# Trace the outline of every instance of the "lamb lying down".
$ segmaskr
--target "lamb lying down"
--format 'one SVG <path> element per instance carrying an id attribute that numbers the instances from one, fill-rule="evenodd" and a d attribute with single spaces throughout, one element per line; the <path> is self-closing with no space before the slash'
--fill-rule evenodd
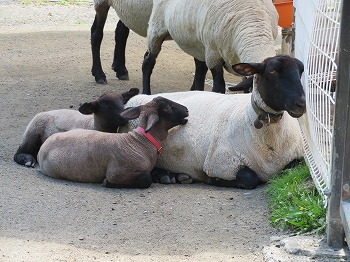
<path id="1" fill-rule="evenodd" d="M 120 133 L 116 134 L 106 133 L 90 130 L 77 129 L 53 135 L 46 140 L 42 146 L 38 154 L 38 161 L 43 174 L 56 178 L 65 179 L 77 182 L 100 183 L 107 187 L 128 188 L 146 188 L 150 186 L 152 182 L 151 174 L 150 173 L 156 162 L 158 155 L 161 151 L 160 143 L 164 141 L 168 134 L 168 130 L 178 125 L 183 125 L 187 123 L 188 112 L 187 108 L 163 97 L 157 97 L 144 105 L 125 109 L 120 115 L 127 120 L 134 119 L 139 117 L 139 124 L 136 129 L 127 133 Z"/>
<path id="2" fill-rule="evenodd" d="M 24 133 L 22 142 L 14 156 L 14 161 L 21 165 L 32 167 L 36 164 L 37 154 L 42 144 L 47 138 L 53 134 L 66 131 L 77 128 L 96 130 L 107 132 L 116 133 L 119 126 L 127 124 L 127 121 L 119 116 L 119 113 L 124 110 L 124 104 L 132 97 L 139 93 L 139 88 L 133 88 L 128 91 L 121 94 L 113 93 L 102 94 L 100 97 L 93 101 L 84 103 L 79 107 L 79 111 L 66 109 L 61 109 L 38 113 L 29 123 Z"/>
<path id="3" fill-rule="evenodd" d="M 187 174 L 197 181 L 220 186 L 243 188 L 254 188 L 260 183 L 267 182 L 273 174 L 280 172 L 292 161 L 303 157 L 303 140 L 297 118 L 302 116 L 306 109 L 305 95 L 300 80 L 304 65 L 298 60 L 287 56 L 281 55 L 266 59 L 261 63 L 241 63 L 233 66 L 233 70 L 242 75 L 254 75 L 253 91 L 249 94 L 220 94 L 211 92 L 195 91 L 171 93 L 163 93 L 162 96 L 185 105 L 191 113 L 188 124 L 182 128 L 171 130 L 167 139 L 163 145 L 163 154 L 159 157 L 156 166 L 174 173 L 183 173 Z M 139 95 L 129 100 L 126 106 L 135 106 L 146 103 L 155 96 Z M 119 129 L 120 132 L 125 132 L 131 129 L 135 121 L 131 121 L 128 125 Z"/>

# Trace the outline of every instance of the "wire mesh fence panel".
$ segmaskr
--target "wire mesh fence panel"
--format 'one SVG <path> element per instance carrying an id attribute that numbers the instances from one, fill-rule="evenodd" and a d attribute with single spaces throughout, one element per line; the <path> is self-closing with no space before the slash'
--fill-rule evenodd
<path id="1" fill-rule="evenodd" d="M 335 103 L 335 96 L 336 76 L 338 60 L 338 49 L 340 17 L 341 0 L 294 0 L 295 14 L 295 56 L 304 62 L 305 70 L 302 77 L 303 86 L 305 90 L 307 103 L 307 112 L 300 120 L 301 127 L 305 142 L 305 158 L 309 165 L 311 174 L 314 181 L 323 198 L 326 206 L 330 183 L 331 157 L 333 137 L 333 114 Z"/>

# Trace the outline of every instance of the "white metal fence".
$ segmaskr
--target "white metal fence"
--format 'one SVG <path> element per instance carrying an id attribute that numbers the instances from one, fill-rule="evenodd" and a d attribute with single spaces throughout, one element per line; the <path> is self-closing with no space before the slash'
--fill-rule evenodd
<path id="1" fill-rule="evenodd" d="M 300 119 L 303 134 L 305 141 L 305 158 L 309 165 L 312 177 L 318 189 L 323 195 L 325 206 L 327 202 L 327 194 L 330 187 L 331 170 L 331 157 L 333 137 L 333 113 L 335 102 L 335 86 L 337 69 L 340 15 L 341 0 L 294 0 L 295 14 L 295 57 L 304 62 L 305 69 L 302 80 L 306 95 L 307 103 L 307 112 L 304 117 Z"/>

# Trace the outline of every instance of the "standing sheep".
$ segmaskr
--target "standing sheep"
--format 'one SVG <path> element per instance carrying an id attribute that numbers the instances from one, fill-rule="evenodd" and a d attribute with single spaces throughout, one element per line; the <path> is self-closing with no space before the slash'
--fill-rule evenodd
<path id="1" fill-rule="evenodd" d="M 53 134 L 66 131 L 77 128 L 98 130 L 104 132 L 109 132 L 116 133 L 119 126 L 126 125 L 127 121 L 118 114 L 124 110 L 124 104 L 132 97 L 139 93 L 139 88 L 133 88 L 128 91 L 121 94 L 109 93 L 102 95 L 94 101 L 84 103 L 80 106 L 79 111 L 66 109 L 55 110 L 38 113 L 29 123 L 24 133 L 22 142 L 14 156 L 14 161 L 21 165 L 28 167 L 33 167 L 36 162 L 38 152 L 41 146 L 46 139 Z"/>
<path id="2" fill-rule="evenodd" d="M 160 143 L 164 141 L 168 134 L 168 130 L 178 125 L 183 125 L 187 123 L 188 112 L 187 108 L 181 105 L 162 97 L 157 97 L 144 105 L 131 108 L 127 108 L 119 115 L 127 120 L 139 117 L 139 126 L 134 130 L 130 132 L 121 134 L 114 134 L 88 130 L 82 130 L 78 129 L 56 134 L 48 138 L 42 146 L 38 154 L 38 162 L 43 173 L 51 177 L 56 178 L 65 179 L 77 182 L 100 183 L 107 187 L 146 188 L 150 186 L 152 181 L 150 173 L 156 162 L 158 155 L 161 151 Z"/>
<path id="3" fill-rule="evenodd" d="M 150 78 L 164 39 L 171 37 L 183 51 L 201 61 L 205 61 L 207 67 L 211 70 L 214 82 L 213 87 L 213 92 L 225 93 L 225 84 L 223 76 L 223 66 L 229 73 L 235 73 L 231 65 L 241 62 L 260 62 L 264 59 L 275 55 L 274 42 L 278 32 L 278 14 L 271 0 L 190 0 L 154 0 L 147 33 L 148 47 L 142 67 L 143 75 L 143 94 L 151 94 Z"/>
<path id="4" fill-rule="evenodd" d="M 210 92 L 198 92 L 194 91 L 160 94 L 167 98 L 187 106 L 191 114 L 187 125 L 180 129 L 171 130 L 167 139 L 163 146 L 163 153 L 159 158 L 156 166 L 174 173 L 186 173 L 195 180 L 214 185 L 241 188 L 254 188 L 260 183 L 267 182 L 273 174 L 280 172 L 292 161 L 303 157 L 303 140 L 297 118 L 303 115 L 306 109 L 305 95 L 300 79 L 303 69 L 303 65 L 299 60 L 283 55 L 265 59 L 262 63 L 241 63 L 233 66 L 234 71 L 243 75 L 254 75 L 253 91 L 249 94 L 221 94 Z M 146 103 L 154 96 L 138 95 L 129 100 L 126 106 L 134 106 Z M 123 132 L 131 129 L 134 123 L 130 122 L 118 131 Z"/>
<path id="5" fill-rule="evenodd" d="M 169 19 L 175 19 L 176 23 L 170 21 L 175 27 L 180 26 L 176 31 L 176 43 L 186 52 L 194 56 L 195 66 L 195 74 L 191 90 L 204 90 L 205 78 L 209 67 L 212 73 L 214 81 L 213 91 L 225 93 L 225 84 L 223 76 L 223 63 L 227 62 L 226 57 L 230 56 L 233 63 L 248 61 L 260 62 L 263 58 L 275 55 L 274 46 L 274 40 L 277 36 L 278 25 L 277 27 L 278 15 L 271 1 L 252 0 L 224 1 L 217 0 L 211 1 L 177 1 L 181 5 L 177 13 L 172 13 L 173 0 L 163 1 L 155 1 L 155 7 L 153 11 L 152 23 L 157 26 L 152 26 L 152 35 L 148 37 L 150 56 L 145 60 L 143 68 L 143 93 L 150 94 L 150 76 L 161 47 L 162 42 L 173 38 L 171 31 L 163 31 L 167 29 L 163 25 L 158 33 L 158 21 L 163 24 L 164 16 L 156 17 L 163 10 L 159 7 L 169 5 Z M 124 80 L 128 79 L 128 72 L 125 66 L 125 52 L 126 44 L 129 33 L 129 28 L 141 36 L 146 37 L 149 20 L 152 12 L 153 1 L 149 0 L 144 1 L 108 0 L 94 0 L 94 4 L 96 13 L 94 22 L 91 28 L 91 42 L 93 63 L 92 72 L 96 82 L 103 84 L 107 83 L 106 76 L 102 69 L 100 57 L 100 49 L 103 36 L 103 30 L 110 6 L 114 8 L 121 20 L 118 22 L 115 33 L 115 49 L 112 67 L 119 79 Z M 220 54 L 216 54 L 214 67 L 213 60 L 207 61 L 205 53 L 211 56 L 212 45 L 216 45 Z M 222 50 L 221 42 L 231 45 L 233 50 Z M 202 10 L 204 14 L 208 10 L 207 17 L 201 17 L 202 13 L 195 14 L 196 9 Z M 245 47 L 249 48 L 250 56 L 240 53 Z M 181 7 L 185 11 L 190 18 L 181 15 Z M 212 35 L 216 42 L 209 40 L 207 35 Z M 221 12 L 216 13 L 216 7 L 223 7 L 217 9 Z M 195 7 L 190 9 L 187 3 Z M 224 9 L 229 6 L 229 13 Z M 230 33 L 232 29 L 236 33 Z"/>

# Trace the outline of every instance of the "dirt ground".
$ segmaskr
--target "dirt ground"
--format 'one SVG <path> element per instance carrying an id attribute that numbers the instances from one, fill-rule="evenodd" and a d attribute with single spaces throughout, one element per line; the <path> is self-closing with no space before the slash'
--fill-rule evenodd
<path id="1" fill-rule="evenodd" d="M 48 178 L 42 175 L 39 168 L 25 168 L 15 163 L 12 158 L 20 143 L 26 126 L 37 112 L 63 108 L 77 109 L 81 103 L 91 100 L 108 91 L 121 92 L 133 87 L 141 87 L 141 65 L 146 46 L 145 39 L 131 32 L 127 48 L 127 65 L 130 77 L 130 81 L 118 81 L 111 68 L 114 40 L 114 30 L 117 18 L 112 9 L 106 25 L 102 50 L 102 62 L 108 81 L 107 85 L 97 85 L 91 73 L 90 29 L 94 16 L 94 9 L 92 5 L 75 6 L 53 5 L 23 5 L 0 0 L 0 88 L 1 92 L 0 137 L 0 178 L 2 186 L 0 193 L 0 261 L 166 261 L 240 261 L 244 262 L 263 261 L 262 247 L 268 244 L 271 236 L 282 234 L 271 227 L 268 220 L 269 214 L 263 185 L 253 191 L 235 189 L 219 188 L 203 184 L 175 185 L 154 184 L 147 190 L 107 189 L 98 184 L 82 184 Z M 192 83 L 194 66 L 192 58 L 185 54 L 172 42 L 166 42 L 153 72 L 151 84 L 153 93 L 188 90 Z M 235 82 L 238 78 L 227 76 L 227 82 Z"/>

